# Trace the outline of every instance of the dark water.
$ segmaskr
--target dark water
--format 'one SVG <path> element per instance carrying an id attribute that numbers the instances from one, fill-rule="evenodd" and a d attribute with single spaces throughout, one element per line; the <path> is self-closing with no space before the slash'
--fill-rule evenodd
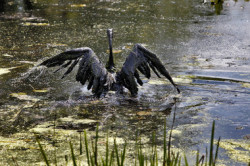
<path id="1" fill-rule="evenodd" d="M 129 140 L 134 140 L 136 131 L 145 140 L 150 139 L 154 130 L 161 141 L 163 131 L 164 121 L 167 120 L 167 125 L 169 130 L 173 116 L 174 104 L 173 98 L 177 98 L 176 119 L 173 145 L 177 148 L 188 151 L 199 149 L 203 154 L 209 140 L 212 121 L 216 119 L 216 138 L 220 137 L 230 144 L 238 144 L 247 145 L 242 147 L 236 146 L 231 154 L 227 143 L 221 148 L 220 163 L 227 165 L 247 165 L 249 150 L 249 140 L 244 139 L 250 132 L 249 122 L 250 90 L 250 5 L 248 1 L 235 1 L 229 0 L 215 5 L 205 4 L 198 0 L 148 1 L 139 0 L 135 1 L 87 1 L 73 0 L 69 2 L 62 0 L 52 0 L 48 1 L 36 0 L 32 1 L 26 0 L 1 0 L 0 5 L 0 133 L 0 149 L 3 159 L 1 165 L 12 161 L 10 155 L 17 156 L 20 165 L 32 162 L 39 165 L 40 157 L 26 157 L 33 152 L 28 144 L 28 149 L 24 150 L 20 147 L 15 148 L 8 144 L 8 140 L 14 141 L 28 139 L 33 140 L 32 129 L 47 123 L 49 124 L 56 120 L 58 130 L 85 130 L 93 131 L 97 122 L 100 122 L 101 130 L 104 131 L 108 130 L 120 137 Z M 53 75 L 53 71 L 34 67 L 43 60 L 67 49 L 85 46 L 91 47 L 102 61 L 106 62 L 108 54 L 108 45 L 106 35 L 106 28 L 114 28 L 114 47 L 116 51 L 115 58 L 117 66 L 121 67 L 134 43 L 141 43 L 158 55 L 172 75 L 182 92 L 179 96 L 169 83 L 163 79 L 158 80 L 154 75 L 151 82 L 141 87 L 137 99 L 130 98 L 129 93 L 123 97 L 118 97 L 110 92 L 106 98 L 99 100 L 91 98 L 91 93 L 74 80 L 74 73 L 61 81 L 60 77 L 61 73 Z M 85 123 L 84 119 L 91 120 L 91 123 Z M 60 123 L 67 118 L 67 123 Z M 239 157 L 235 153 L 240 153 Z M 192 154 L 188 157 L 192 159 Z"/>

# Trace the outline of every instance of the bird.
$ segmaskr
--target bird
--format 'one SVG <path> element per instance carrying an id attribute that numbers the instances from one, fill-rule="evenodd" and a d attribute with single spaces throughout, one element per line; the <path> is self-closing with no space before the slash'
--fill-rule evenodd
<path id="1" fill-rule="evenodd" d="M 180 93 L 178 86 L 174 82 L 172 78 L 169 73 L 160 60 L 157 55 L 147 49 L 141 44 L 135 44 L 132 50 L 127 57 L 122 67 L 119 72 L 115 65 L 113 55 L 112 41 L 113 39 L 113 29 L 107 29 L 107 34 L 109 46 L 109 58 L 107 62 L 106 66 L 100 61 L 92 49 L 88 47 L 83 47 L 71 49 L 65 51 L 46 60 L 42 62 L 39 66 L 45 66 L 49 68 L 59 66 L 55 73 L 64 68 L 67 68 L 66 72 L 63 74 L 62 79 L 66 76 L 78 65 L 78 70 L 76 76 L 76 81 L 77 81 L 84 85 L 88 82 L 87 89 L 89 90 L 91 89 L 94 96 L 98 98 L 106 95 L 110 91 L 115 91 L 119 94 L 124 94 L 124 88 L 128 89 L 132 97 L 136 97 L 138 93 L 138 83 L 141 87 L 144 84 L 140 77 L 139 73 L 143 74 L 146 78 L 150 79 L 151 75 L 151 69 L 160 79 L 162 74 L 164 76 L 170 81 L 170 83 L 174 86 L 178 93 Z"/>

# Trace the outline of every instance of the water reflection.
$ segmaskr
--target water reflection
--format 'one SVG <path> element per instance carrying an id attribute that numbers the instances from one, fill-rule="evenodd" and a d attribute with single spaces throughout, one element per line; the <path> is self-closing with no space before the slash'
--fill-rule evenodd
<path id="1" fill-rule="evenodd" d="M 223 10 L 223 5 L 224 1 L 222 0 L 217 0 L 219 1 L 215 2 L 214 7 L 215 7 L 215 11 L 217 15 L 220 15 L 222 10 Z"/>

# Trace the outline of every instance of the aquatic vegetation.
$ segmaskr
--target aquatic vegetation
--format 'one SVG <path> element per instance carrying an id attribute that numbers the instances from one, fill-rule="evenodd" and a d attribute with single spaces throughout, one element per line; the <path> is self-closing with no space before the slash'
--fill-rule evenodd
<path id="1" fill-rule="evenodd" d="M 250 88 L 250 83 L 242 83 L 242 86 L 246 88 Z"/>
<path id="2" fill-rule="evenodd" d="M 33 89 L 33 92 L 41 93 L 45 93 L 49 91 L 48 89 Z"/>
<path id="3" fill-rule="evenodd" d="M 123 148 L 117 144 L 116 138 L 113 139 L 113 144 L 110 148 L 109 134 L 106 135 L 105 147 L 104 152 L 99 150 L 99 137 L 100 139 L 98 124 L 96 128 L 94 140 L 89 141 L 86 130 L 84 130 L 84 141 L 83 141 L 80 132 L 80 137 L 79 146 L 80 156 L 83 152 L 83 148 L 82 141 L 85 145 L 85 159 L 82 161 L 77 161 L 77 157 L 75 151 L 74 146 L 71 141 L 69 143 L 71 156 L 73 165 L 75 166 L 79 163 L 83 163 L 87 162 L 88 166 L 98 166 L 96 165 L 109 166 L 116 165 L 121 166 L 125 165 L 125 159 L 127 158 L 129 164 L 131 165 L 134 157 L 134 165 L 138 165 L 142 166 L 150 164 L 150 165 L 155 166 L 161 164 L 164 166 L 175 166 L 183 164 L 180 151 L 176 152 L 171 149 L 171 141 L 173 128 L 175 120 L 175 116 L 174 116 L 167 143 L 166 121 L 164 127 L 164 140 L 163 149 L 159 152 L 163 152 L 163 156 L 159 155 L 158 147 L 155 141 L 155 135 L 153 132 L 152 139 L 152 144 L 150 152 L 144 150 L 140 138 L 136 138 L 135 147 L 135 151 L 132 158 L 131 157 L 126 157 L 127 147 L 127 141 L 123 142 Z M 216 148 L 214 151 L 214 139 L 215 125 L 215 121 L 213 121 L 210 142 L 210 146 L 209 155 L 206 149 L 206 155 L 202 155 L 201 158 L 198 150 L 196 156 L 196 166 L 206 164 L 204 165 L 212 166 L 216 165 L 220 143 L 220 137 L 217 142 Z M 37 136 L 36 137 L 38 145 L 45 163 L 49 166 L 50 164 L 46 154 Z M 190 164 L 184 152 L 183 156 L 184 160 L 184 165 L 187 166 Z M 65 158 L 65 162 L 68 163 L 68 159 Z"/>
<path id="4" fill-rule="evenodd" d="M 50 24 L 49 23 L 45 23 L 41 22 L 41 23 L 30 22 L 26 22 L 21 24 L 24 26 L 50 26 Z"/>
<path id="5" fill-rule="evenodd" d="M 70 7 L 77 8 L 86 7 L 86 4 L 71 4 Z"/>
<path id="6" fill-rule="evenodd" d="M 113 53 L 116 54 L 120 53 L 124 50 L 115 50 L 114 48 Z M 106 53 L 109 53 L 109 50 L 106 50 Z"/>
<path id="7" fill-rule="evenodd" d="M 2 55 L 5 57 L 12 57 L 14 56 L 6 53 Z M 1 47 L 0 45 L 0 49 L 1 51 Z"/>
<path id="8" fill-rule="evenodd" d="M 11 93 L 10 96 L 16 98 L 18 98 L 20 100 L 26 100 L 36 102 L 40 100 L 39 98 L 27 95 L 26 93 L 21 92 L 19 93 Z"/>
<path id="9" fill-rule="evenodd" d="M 220 142 L 220 147 L 226 150 L 226 152 L 230 158 L 236 161 L 245 162 L 243 163 L 248 163 L 249 161 L 249 159 L 250 145 L 248 140 L 243 140 L 229 139 L 225 139 Z"/>
<path id="10" fill-rule="evenodd" d="M 6 74 L 10 72 L 11 72 L 9 68 L 0 68 L 0 75 Z"/>
<path id="11" fill-rule="evenodd" d="M 12 69 L 15 69 L 21 67 L 21 66 L 17 67 L 5 68 L 0 68 L 0 75 L 6 74 L 11 72 Z"/>

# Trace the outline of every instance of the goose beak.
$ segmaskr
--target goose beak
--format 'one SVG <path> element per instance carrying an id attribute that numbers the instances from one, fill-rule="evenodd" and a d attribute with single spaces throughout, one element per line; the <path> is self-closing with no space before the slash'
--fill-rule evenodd
<path id="1" fill-rule="evenodd" d="M 111 29 L 107 29 L 107 33 L 109 41 L 109 47 L 112 48 L 112 44 L 113 34 L 113 30 Z"/>

